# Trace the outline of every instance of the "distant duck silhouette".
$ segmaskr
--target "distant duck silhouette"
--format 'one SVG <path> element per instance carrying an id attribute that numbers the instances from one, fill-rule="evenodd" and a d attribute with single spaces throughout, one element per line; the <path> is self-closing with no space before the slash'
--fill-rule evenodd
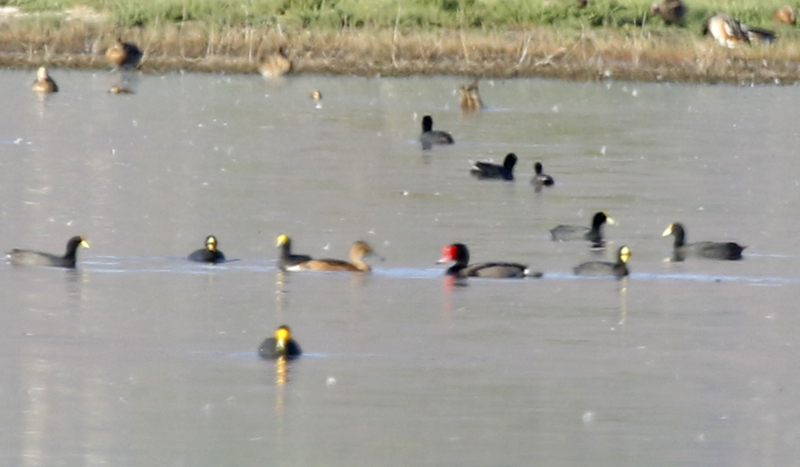
<path id="1" fill-rule="evenodd" d="M 514 167 L 517 162 L 517 156 L 513 153 L 508 153 L 504 159 L 503 165 L 500 165 L 488 162 L 475 162 L 470 169 L 470 173 L 480 179 L 493 179 L 514 180 L 513 171 Z"/>
<path id="2" fill-rule="evenodd" d="M 554 179 L 549 175 L 543 173 L 543 167 L 540 162 L 536 162 L 534 165 L 535 174 L 530 183 L 536 186 L 550 186 L 554 185 Z"/>
<path id="3" fill-rule="evenodd" d="M 593 217 L 591 227 L 568 225 L 560 225 L 550 230 L 553 241 L 565 241 L 588 240 L 595 246 L 602 246 L 604 242 L 602 231 L 603 224 L 607 223 L 614 225 L 616 221 L 603 212 L 597 212 Z"/>
<path id="4" fill-rule="evenodd" d="M 584 276 L 613 276 L 621 278 L 629 274 L 627 263 L 630 260 L 631 252 L 627 246 L 623 246 L 618 250 L 617 261 L 613 263 L 609 262 L 594 261 L 583 263 L 573 268 L 574 274 Z"/>
<path id="5" fill-rule="evenodd" d="M 537 278 L 542 277 L 543 273 L 530 271 L 527 266 L 519 263 L 501 262 L 489 262 L 469 265 L 470 256 L 466 245 L 460 243 L 456 243 L 444 247 L 442 250 L 442 257 L 436 264 L 440 264 L 455 260 L 455 264 L 446 270 L 445 274 L 454 277 L 514 278 L 533 277 Z"/>
<path id="6" fill-rule="evenodd" d="M 659 15 L 666 24 L 674 24 L 678 23 L 683 19 L 685 12 L 685 8 L 681 0 L 663 0 L 659 2 L 653 3 L 650 8 L 651 13 Z"/>
<path id="7" fill-rule="evenodd" d="M 199 262 L 217 263 L 225 261 L 225 256 L 221 251 L 217 249 L 217 240 L 215 236 L 209 235 L 206 240 L 204 249 L 199 249 L 191 253 L 188 257 L 189 260 Z"/>
<path id="8" fill-rule="evenodd" d="M 259 356 L 265 359 L 292 358 L 300 356 L 302 351 L 299 345 L 291 336 L 291 332 L 288 326 L 282 324 L 275 332 L 274 336 L 263 341 L 258 350 Z"/>
<path id="9" fill-rule="evenodd" d="M 372 249 L 370 245 L 363 241 L 356 241 L 352 246 L 349 253 L 349 262 L 337 259 L 312 259 L 298 263 L 291 268 L 291 270 L 306 270 L 329 271 L 371 272 L 371 268 L 364 260 L 365 257 L 374 256 L 378 256 Z"/>
<path id="10" fill-rule="evenodd" d="M 62 256 L 32 250 L 22 249 L 14 249 L 8 253 L 11 264 L 17 266 L 47 266 L 52 267 L 75 268 L 77 250 L 79 246 L 90 248 L 88 243 L 82 236 L 74 236 L 68 240 L 66 248 L 66 253 Z"/>
<path id="11" fill-rule="evenodd" d="M 784 5 L 776 10 L 773 14 L 773 19 L 778 22 L 789 25 L 796 25 L 796 13 L 794 8 L 790 5 Z"/>
<path id="12" fill-rule="evenodd" d="M 673 223 L 668 226 L 662 234 L 664 237 L 674 235 L 673 254 L 672 261 L 682 261 L 687 257 L 699 257 L 711 259 L 726 260 L 738 260 L 742 259 L 742 252 L 746 247 L 733 242 L 715 242 L 705 241 L 693 243 L 686 243 L 685 229 L 681 223 Z"/>
<path id="13" fill-rule="evenodd" d="M 277 237 L 276 247 L 281 248 L 279 260 L 279 268 L 285 270 L 297 270 L 297 266 L 305 262 L 313 260 L 310 256 L 304 255 L 292 254 L 291 249 L 291 240 L 286 234 L 282 234 Z"/>
<path id="14" fill-rule="evenodd" d="M 475 79 L 475 81 L 469 84 L 463 84 L 459 86 L 460 96 L 459 102 L 462 110 L 466 113 L 472 113 L 481 110 L 483 106 L 479 93 L 478 86 L 478 79 Z"/>
<path id="15" fill-rule="evenodd" d="M 137 67 L 142 57 L 142 53 L 138 47 L 135 44 L 123 42 L 118 36 L 113 46 L 107 49 L 105 56 L 108 62 L 113 66 L 117 68 L 133 68 Z"/>
<path id="16" fill-rule="evenodd" d="M 112 94 L 134 94 L 134 91 L 130 88 L 124 85 L 115 85 L 110 88 L 108 92 Z"/>
<path id="17" fill-rule="evenodd" d="M 448 133 L 444 131 L 439 131 L 433 130 L 433 119 L 427 115 L 422 118 L 422 132 L 420 138 L 420 142 L 422 143 L 423 149 L 430 149 L 434 145 L 445 145 L 454 143 L 453 137 Z"/>
<path id="18" fill-rule="evenodd" d="M 292 68 L 292 63 L 288 57 L 284 47 L 280 47 L 277 53 L 273 53 L 265 56 L 261 59 L 258 68 L 259 73 L 265 78 L 277 78 L 285 75 L 291 72 Z"/>
<path id="19" fill-rule="evenodd" d="M 44 66 L 37 69 L 37 78 L 34 82 L 32 86 L 32 90 L 38 93 L 42 94 L 58 92 L 59 88 L 53 79 L 48 75 L 48 69 Z"/>

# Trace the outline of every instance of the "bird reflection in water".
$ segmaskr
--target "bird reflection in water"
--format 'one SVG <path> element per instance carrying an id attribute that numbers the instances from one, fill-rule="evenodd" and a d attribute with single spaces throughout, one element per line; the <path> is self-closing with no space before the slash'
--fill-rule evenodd
<path id="1" fill-rule="evenodd" d="M 624 276 L 620 281 L 620 319 L 618 323 L 619 326 L 624 326 L 626 321 L 628 312 L 627 307 L 628 276 Z"/>

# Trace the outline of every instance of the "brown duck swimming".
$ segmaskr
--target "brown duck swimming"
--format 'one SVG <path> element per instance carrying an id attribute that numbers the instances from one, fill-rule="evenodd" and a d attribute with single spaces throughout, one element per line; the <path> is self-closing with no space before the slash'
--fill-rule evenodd
<path id="1" fill-rule="evenodd" d="M 483 106 L 478 89 L 478 79 L 475 79 L 475 81 L 469 84 L 463 84 L 459 86 L 460 96 L 459 102 L 462 110 L 466 113 L 472 113 L 481 110 Z"/>
<path id="2" fill-rule="evenodd" d="M 32 86 L 32 90 L 38 93 L 44 94 L 58 92 L 59 88 L 55 82 L 49 75 L 47 67 L 41 66 L 37 71 L 37 78 L 34 82 Z"/>
<path id="3" fill-rule="evenodd" d="M 349 253 L 350 262 L 337 259 L 313 259 L 299 263 L 293 266 L 291 270 L 307 270 L 330 271 L 371 272 L 370 266 L 364 260 L 365 257 L 372 256 L 377 256 L 372 249 L 369 244 L 363 241 L 356 241 L 352 246 Z"/>

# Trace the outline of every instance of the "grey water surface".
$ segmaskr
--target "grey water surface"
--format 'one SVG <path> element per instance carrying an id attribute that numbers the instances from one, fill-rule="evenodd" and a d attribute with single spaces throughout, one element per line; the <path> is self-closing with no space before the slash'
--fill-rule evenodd
<path id="1" fill-rule="evenodd" d="M 77 270 L 0 266 L 0 382 L 0 465 L 217 466 L 221 465 L 340 466 L 787 466 L 800 459 L 800 245 L 797 87 L 563 82 L 539 80 L 484 80 L 479 84 L 487 108 L 477 116 L 461 115 L 455 91 L 463 79 L 451 77 L 388 79 L 302 75 L 271 83 L 255 75 L 178 74 L 130 76 L 136 95 L 111 95 L 105 92 L 119 78 L 110 72 L 50 70 L 62 91 L 41 100 L 29 90 L 32 72 L 0 70 L 0 246 L 61 252 L 70 236 L 84 234 L 92 248 L 80 250 Z M 352 241 L 366 239 L 385 260 L 372 260 L 372 275 L 278 272 L 274 239 L 282 232 L 292 237 L 295 251 L 318 257 L 345 257 Z M 473 261 L 516 260 L 545 273 L 544 279 L 447 281 L 436 263 L 442 247 L 455 241 L 469 245 Z M 736 241 L 747 246 L 743 261 L 690 260 L 670 264 L 671 239 L 659 236 L 674 221 L 684 222 L 689 240 Z M 594 252 L 586 242 L 551 242 L 548 230 L 559 224 L 587 225 L 595 211 L 607 211 L 619 224 L 606 227 L 607 248 Z M 288 324 L 306 355 L 287 364 L 258 359 L 256 347 L 281 324 Z M 576 278 L 571 267 L 588 260 L 609 260 L 622 244 L 632 248 L 629 279 Z M 510 151 L 520 156 L 515 182 L 479 181 L 469 176 L 470 160 L 501 159 Z M 417 140 L 423 114 L 454 136 L 456 145 L 422 151 Z M 229 262 L 209 266 L 184 260 L 212 233 Z M 557 183 L 538 192 L 528 183 L 538 160 Z M 319 105 L 308 97 L 317 88 L 324 96 Z"/>

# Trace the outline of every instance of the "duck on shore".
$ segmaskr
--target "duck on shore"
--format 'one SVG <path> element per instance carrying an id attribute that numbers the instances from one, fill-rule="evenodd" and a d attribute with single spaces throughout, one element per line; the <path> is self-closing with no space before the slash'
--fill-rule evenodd
<path id="1" fill-rule="evenodd" d="M 774 32 L 760 28 L 750 27 L 741 23 L 727 14 L 721 13 L 711 17 L 706 21 L 703 32 L 703 36 L 709 34 L 722 46 L 728 48 L 734 48 L 743 43 L 754 43 L 769 44 L 773 42 L 776 37 Z"/>
<path id="2" fill-rule="evenodd" d="M 138 65 L 142 57 L 142 52 L 135 44 L 127 42 L 123 42 L 121 38 L 117 37 L 114 45 L 106 50 L 105 57 L 110 64 L 116 68 L 136 68 Z"/>
<path id="3" fill-rule="evenodd" d="M 776 10 L 773 14 L 773 19 L 778 22 L 783 24 L 792 25 L 796 25 L 796 13 L 794 8 L 790 5 L 784 5 Z"/>
<path id="4" fill-rule="evenodd" d="M 259 73 L 265 78 L 277 78 L 285 75 L 291 72 L 292 68 L 292 61 L 288 58 L 285 47 L 281 46 L 277 52 L 266 55 L 262 57 L 259 63 L 258 68 Z"/>
<path id="5" fill-rule="evenodd" d="M 663 0 L 659 2 L 653 3 L 650 8 L 650 12 L 661 17 L 666 24 L 670 25 L 679 23 L 683 19 L 685 12 L 685 8 L 681 0 Z"/>

